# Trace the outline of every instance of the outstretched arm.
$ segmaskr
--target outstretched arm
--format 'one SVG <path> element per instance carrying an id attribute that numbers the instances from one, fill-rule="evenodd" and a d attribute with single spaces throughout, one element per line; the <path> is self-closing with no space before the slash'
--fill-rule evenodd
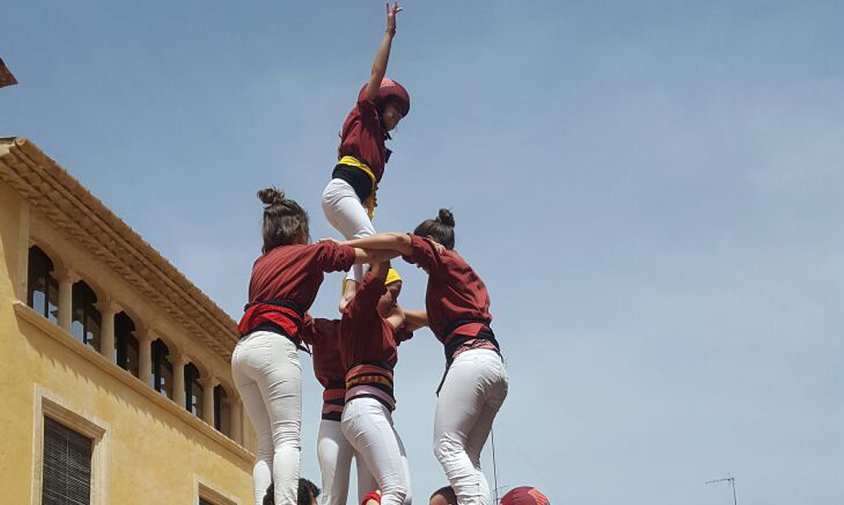
<path id="1" fill-rule="evenodd" d="M 404 315 L 401 309 L 398 308 L 388 315 L 386 319 L 391 326 L 394 332 L 400 329 L 404 325 L 405 321 Z"/>
<path id="2" fill-rule="evenodd" d="M 366 88 L 366 95 L 369 100 L 375 100 L 382 81 L 386 73 L 391 48 L 391 44 L 396 32 L 396 20 L 397 14 L 403 10 L 396 1 L 391 7 L 388 2 L 386 6 L 387 16 L 387 24 L 384 36 L 380 44 L 371 69 L 371 76 Z"/>
<path id="3" fill-rule="evenodd" d="M 408 331 L 413 332 L 423 327 L 428 326 L 428 320 L 426 311 L 422 310 L 418 311 L 408 310 L 403 310 L 404 322 Z"/>
<path id="4" fill-rule="evenodd" d="M 388 261 L 399 256 L 400 252 L 389 250 L 368 250 L 356 247 L 355 250 L 355 264 L 370 263 L 378 263 Z"/>
<path id="5" fill-rule="evenodd" d="M 374 251 L 394 251 L 396 255 L 401 254 L 407 256 L 411 255 L 413 251 L 411 244 L 410 236 L 404 233 L 377 233 L 377 234 L 348 241 L 344 244 L 357 248 Z"/>

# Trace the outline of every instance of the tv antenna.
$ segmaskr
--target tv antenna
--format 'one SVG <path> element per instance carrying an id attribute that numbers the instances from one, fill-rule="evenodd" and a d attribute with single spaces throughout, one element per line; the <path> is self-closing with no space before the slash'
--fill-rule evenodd
<path id="1" fill-rule="evenodd" d="M 734 500 L 734 505 L 737 505 L 736 493 L 735 488 L 735 478 L 731 476 L 730 477 L 706 481 L 705 484 L 710 484 L 724 482 L 729 482 L 731 486 Z"/>

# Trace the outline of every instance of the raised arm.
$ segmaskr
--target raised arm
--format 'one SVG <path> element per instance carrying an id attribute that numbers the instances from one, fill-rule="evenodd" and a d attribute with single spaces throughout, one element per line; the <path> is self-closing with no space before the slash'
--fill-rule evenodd
<path id="1" fill-rule="evenodd" d="M 366 95 L 369 100 L 375 100 L 382 81 L 386 73 L 390 54 L 392 40 L 396 32 L 396 16 L 402 10 L 397 1 L 391 6 L 386 3 L 387 20 L 387 24 L 384 36 L 380 44 L 374 60 L 371 71 L 371 76 L 366 88 Z"/>
<path id="2" fill-rule="evenodd" d="M 346 245 L 367 250 L 376 251 L 392 251 L 396 253 L 396 257 L 399 254 L 407 256 L 411 255 L 413 251 L 409 235 L 402 233 L 387 232 L 389 233 L 379 233 L 366 237 L 355 239 L 345 242 Z"/>
<path id="3" fill-rule="evenodd" d="M 341 311 L 347 316 L 355 318 L 377 316 L 377 308 L 381 295 L 387 290 L 384 284 L 389 268 L 389 262 L 374 262 L 369 273 L 364 278 L 360 286 L 357 287 L 353 297 L 347 302 L 341 303 Z"/>
<path id="4" fill-rule="evenodd" d="M 372 263 L 371 268 L 371 273 L 376 279 L 380 279 L 382 283 L 386 280 L 390 266 L 391 265 L 387 262 L 380 261 Z"/>

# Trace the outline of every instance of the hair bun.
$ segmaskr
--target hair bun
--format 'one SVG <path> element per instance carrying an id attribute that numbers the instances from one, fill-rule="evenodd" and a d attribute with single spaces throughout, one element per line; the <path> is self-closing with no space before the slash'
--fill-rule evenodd
<path id="1" fill-rule="evenodd" d="M 274 205 L 283 203 L 285 199 L 284 193 L 275 187 L 270 187 L 259 190 L 257 194 L 258 198 L 268 207 Z"/>
<path id="2" fill-rule="evenodd" d="M 437 219 L 435 220 L 445 225 L 450 227 L 454 227 L 455 223 L 453 215 L 451 211 L 443 208 L 439 210 Z"/>

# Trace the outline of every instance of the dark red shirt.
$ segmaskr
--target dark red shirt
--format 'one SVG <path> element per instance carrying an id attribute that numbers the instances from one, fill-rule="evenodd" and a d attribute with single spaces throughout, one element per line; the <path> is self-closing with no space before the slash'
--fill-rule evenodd
<path id="1" fill-rule="evenodd" d="M 450 340 L 449 330 L 456 322 L 464 320 L 485 321 L 488 326 L 492 319 L 489 309 L 490 301 L 486 286 L 482 280 L 462 257 L 455 250 L 448 250 L 439 255 L 430 240 L 410 233 L 412 254 L 404 259 L 419 266 L 428 273 L 428 280 L 426 296 L 426 307 L 429 326 L 436 337 L 445 344 Z M 467 336 L 476 336 L 486 326 L 482 321 L 463 325 L 451 333 Z"/>
<path id="2" fill-rule="evenodd" d="M 339 345 L 340 331 L 340 320 L 333 320 L 318 318 L 308 318 L 303 330 L 303 340 L 312 346 L 312 353 L 314 373 L 320 384 L 325 388 L 345 388 L 345 374 L 346 370 L 341 361 Z"/>
<path id="3" fill-rule="evenodd" d="M 368 99 L 364 89 L 359 96 L 356 106 L 350 111 L 344 123 L 341 133 L 342 139 L 338 153 L 340 157 L 345 156 L 353 156 L 370 168 L 378 183 L 382 179 L 389 152 L 385 145 L 385 139 L 390 138 L 382 127 L 380 117 L 374 101 Z"/>
<path id="4" fill-rule="evenodd" d="M 276 247 L 258 258 L 254 263 L 249 288 L 249 305 L 237 329 L 243 334 L 264 323 L 269 322 L 281 326 L 291 337 L 296 335 L 299 322 L 290 308 L 272 306 L 259 303 L 271 300 L 284 300 L 295 303 L 302 312 L 306 312 L 311 307 L 324 277 L 324 272 L 346 271 L 353 265 L 355 258 L 355 248 L 328 241 L 308 245 L 302 244 Z"/>
<path id="5" fill-rule="evenodd" d="M 343 311 L 340 328 L 340 351 L 341 359 L 346 370 L 363 363 L 379 363 L 392 370 L 397 362 L 397 343 L 394 336 L 392 325 L 378 314 L 377 305 L 381 296 L 387 291 L 382 279 L 375 278 L 371 273 L 367 273 L 360 287 L 352 300 Z"/>

